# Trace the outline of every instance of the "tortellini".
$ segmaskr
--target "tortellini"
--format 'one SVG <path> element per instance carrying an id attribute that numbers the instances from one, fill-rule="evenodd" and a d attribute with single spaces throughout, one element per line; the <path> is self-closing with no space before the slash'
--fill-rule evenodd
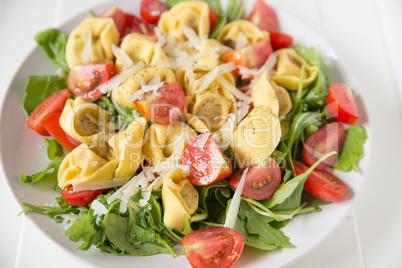
<path id="1" fill-rule="evenodd" d="M 223 27 L 217 39 L 219 41 L 223 44 L 232 48 L 235 48 L 238 37 L 241 31 L 247 38 L 247 45 L 251 45 L 264 40 L 269 39 L 269 33 L 265 31 L 260 30 L 255 24 L 247 20 L 240 19 L 242 20 L 236 20 L 230 23 Z"/>
<path id="2" fill-rule="evenodd" d="M 203 41 L 202 39 L 200 46 L 200 50 L 199 50 L 201 53 L 205 51 L 206 52 L 210 51 L 214 53 L 208 53 L 208 55 L 203 57 L 196 62 L 196 64 L 202 67 L 207 70 L 211 70 L 218 66 L 224 62 L 224 53 L 229 51 L 225 50 L 223 44 L 222 44 L 218 41 L 214 39 L 204 39 Z M 216 51 L 217 49 L 221 49 L 221 51 Z"/>
<path id="3" fill-rule="evenodd" d="M 175 230 L 182 231 L 185 229 L 186 225 L 190 224 L 191 215 L 198 209 L 198 193 L 190 181 L 186 177 L 184 173 L 179 170 L 172 170 L 165 175 L 163 179 L 162 194 L 162 201 L 164 212 L 164 216 L 163 220 L 166 226 Z"/>
<path id="4" fill-rule="evenodd" d="M 274 52 L 278 60 L 275 69 L 274 74 L 272 78 L 277 84 L 286 88 L 290 90 L 297 90 L 300 84 L 301 70 L 302 66 L 305 66 L 305 69 L 303 83 L 303 88 L 305 88 L 311 84 L 315 79 L 318 74 L 318 66 L 309 66 L 303 58 L 298 55 L 294 49 L 281 49 Z"/>
<path id="5" fill-rule="evenodd" d="M 225 88 L 216 81 L 212 81 L 208 88 L 199 93 L 194 92 L 190 95 L 186 97 L 185 104 L 185 108 L 183 112 L 183 115 L 187 122 L 198 132 L 203 133 L 208 131 L 213 132 L 221 128 L 227 119 L 227 115 L 231 113 L 236 113 L 236 100 L 230 91 Z M 231 84 L 235 83 L 232 74 L 226 74 L 225 76 Z"/>
<path id="6" fill-rule="evenodd" d="M 208 36 L 210 29 L 209 12 L 209 8 L 207 3 L 200 1 L 185 1 L 177 4 L 168 11 L 163 13 L 160 18 L 158 24 L 158 28 L 162 33 L 174 36 L 178 41 L 183 41 L 187 40 L 183 28 L 188 27 L 193 29 L 199 37 Z"/>
<path id="7" fill-rule="evenodd" d="M 145 83 L 149 83 L 156 75 L 159 75 L 161 80 L 167 83 L 173 83 L 177 81 L 175 75 L 171 69 L 164 67 L 159 67 L 153 66 L 155 67 L 148 67 L 138 72 L 121 84 L 112 92 L 112 97 L 113 101 L 120 105 L 126 106 L 132 109 L 136 109 L 136 105 L 132 102 L 128 102 L 128 100 L 132 94 L 141 88 L 141 83 L 142 79 Z"/>
<path id="8" fill-rule="evenodd" d="M 115 170 L 119 163 L 118 159 L 108 159 L 108 155 L 102 155 L 99 150 L 95 147 L 90 148 L 87 144 L 83 143 L 82 144 L 69 153 L 63 160 L 58 171 L 58 186 L 63 189 L 72 185 L 73 184 L 80 184 L 90 182 L 100 182 L 110 180 L 113 178 Z"/>
<path id="9" fill-rule="evenodd" d="M 235 129 L 231 139 L 231 145 L 239 168 L 244 168 L 248 166 L 261 164 L 270 156 L 277 146 L 281 137 L 281 127 L 279 119 L 275 116 L 267 106 L 258 106 L 253 109 L 239 124 Z"/>
<path id="10" fill-rule="evenodd" d="M 131 123 L 127 128 L 112 136 L 108 141 L 110 149 L 112 155 L 119 160 L 119 164 L 115 171 L 114 178 L 121 178 L 132 177 L 137 170 L 142 160 L 142 153 L 143 137 L 145 132 L 146 124 L 146 118 L 140 117 Z"/>
<path id="11" fill-rule="evenodd" d="M 69 135 L 76 140 L 82 143 L 93 144 L 101 141 L 101 136 L 109 132 L 109 123 L 108 125 L 109 118 L 108 113 L 97 105 L 97 104 L 84 101 L 81 97 L 76 97 L 76 100 L 68 99 L 65 105 L 59 121 L 61 128 Z"/>
<path id="12" fill-rule="evenodd" d="M 91 30 L 91 49 L 89 61 L 92 62 L 104 60 L 113 60 L 114 56 L 112 50 L 112 44 L 118 45 L 119 41 L 119 33 L 112 19 L 94 17 L 84 19 L 79 26 L 74 29 L 70 34 L 67 41 L 65 53 L 66 60 L 70 68 L 75 65 L 82 64 L 83 54 L 85 43 L 85 39 L 83 36 L 83 31 Z"/>
<path id="13" fill-rule="evenodd" d="M 177 162 L 181 163 L 181 160 L 183 152 L 187 146 L 198 134 L 190 127 L 184 123 L 179 121 L 175 121 L 174 123 L 168 126 L 164 125 L 152 124 L 148 130 L 145 137 L 145 143 L 143 146 L 143 153 L 147 161 L 149 161 L 152 166 L 156 166 L 158 164 L 167 160 L 167 158 L 175 154 Z"/>
<path id="14" fill-rule="evenodd" d="M 166 55 L 162 49 L 156 47 L 156 43 L 154 39 L 148 36 L 142 34 L 136 33 L 132 33 L 125 36 L 120 46 L 120 47 L 131 59 L 135 63 L 141 61 L 148 65 L 153 64 L 160 61 L 166 57 Z M 124 66 L 117 58 L 115 66 L 116 73 L 120 73 Z"/>

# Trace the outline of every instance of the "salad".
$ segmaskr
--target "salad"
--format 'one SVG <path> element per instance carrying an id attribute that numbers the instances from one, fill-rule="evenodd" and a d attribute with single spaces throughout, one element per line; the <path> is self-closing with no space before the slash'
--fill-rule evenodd
<path id="1" fill-rule="evenodd" d="M 55 29 L 49 29 L 34 36 L 38 46 L 53 62 L 57 75 L 29 76 L 23 107 L 28 116 L 27 126 L 46 138 L 46 149 L 50 161 L 46 169 L 32 175 L 21 175 L 22 182 L 30 184 L 46 180 L 54 181 L 53 191 L 59 193 L 52 206 L 40 206 L 23 202 L 26 212 L 40 213 L 58 223 L 68 224 L 65 234 L 72 241 L 81 243 L 80 249 L 86 250 L 91 247 L 116 255 L 128 254 L 144 256 L 162 253 L 185 254 L 192 267 L 230 267 L 238 260 L 245 246 L 266 250 L 292 247 L 291 239 L 280 230 L 299 214 L 319 212 L 321 206 L 340 200 L 347 194 L 347 185 L 332 173 L 331 168 L 345 171 L 358 170 L 357 165 L 362 156 L 366 134 L 364 128 L 355 124 L 359 116 L 352 90 L 346 85 L 336 82 L 330 84 L 321 55 L 318 50 L 293 43 L 293 38 L 280 30 L 274 10 L 263 1 L 258 0 L 250 14 L 244 14 L 244 3 L 239 0 L 230 1 L 224 12 L 218 1 L 142 0 L 140 18 L 113 6 L 100 15 L 91 13 L 67 36 Z M 178 250 L 179 243 L 183 245 L 184 251 Z"/>

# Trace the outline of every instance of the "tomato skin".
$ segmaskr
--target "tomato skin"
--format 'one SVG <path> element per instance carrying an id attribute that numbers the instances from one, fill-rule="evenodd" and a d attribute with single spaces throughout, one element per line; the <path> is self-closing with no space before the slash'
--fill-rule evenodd
<path id="1" fill-rule="evenodd" d="M 179 83 L 165 83 L 154 93 L 153 91 L 147 92 L 138 100 L 134 102 L 139 112 L 145 117 L 152 122 L 158 124 L 164 125 L 168 125 L 174 122 L 179 119 L 184 109 L 185 101 L 185 96 L 184 92 Z M 172 112 L 172 116 L 170 115 Z"/>
<path id="2" fill-rule="evenodd" d="M 272 47 L 274 51 L 277 50 L 284 48 L 287 48 L 291 46 L 293 42 L 293 38 L 290 36 L 286 34 L 279 32 L 270 32 L 270 39 Z"/>
<path id="3" fill-rule="evenodd" d="M 310 135 L 304 144 L 302 152 L 304 161 L 310 166 L 311 166 L 323 156 L 328 153 L 332 151 L 336 151 L 337 153 L 327 158 L 316 167 L 316 170 L 326 170 L 335 160 L 338 156 L 344 144 L 346 137 L 346 132 L 344 127 L 342 124 L 335 122 L 336 123 L 331 123 L 322 128 Z"/>
<path id="4" fill-rule="evenodd" d="M 211 227 L 203 228 L 188 234 L 183 237 L 182 242 L 186 256 L 192 267 L 203 268 L 224 268 L 231 267 L 238 259 L 240 257 L 244 247 L 244 241 L 241 235 L 233 229 L 221 226 L 213 226 Z"/>
<path id="5" fill-rule="evenodd" d="M 258 0 L 255 4 L 253 9 L 248 18 L 248 20 L 252 22 L 258 26 L 261 30 L 264 30 L 270 32 L 277 32 L 279 31 L 278 22 L 275 11 L 262 0 Z"/>
<path id="6" fill-rule="evenodd" d="M 358 110 L 355 101 L 353 94 L 350 88 L 343 84 L 339 83 L 332 83 L 328 91 L 328 94 L 325 101 L 326 108 L 328 113 L 334 118 L 338 121 L 348 124 L 354 124 L 358 120 L 359 116 Z"/>
<path id="7" fill-rule="evenodd" d="M 96 190 L 74 191 L 72 186 L 65 188 L 61 191 L 61 194 L 64 200 L 69 204 L 73 206 L 83 206 L 87 205 L 93 201 L 97 196 L 105 192 L 107 190 L 105 189 Z"/>
<path id="8" fill-rule="evenodd" d="M 253 166 L 249 169 L 247 173 L 243 190 L 242 195 L 249 198 L 256 200 L 263 200 L 268 198 L 272 196 L 275 192 L 279 186 L 281 181 L 281 172 L 280 168 L 275 160 L 270 159 L 265 166 L 266 167 Z M 229 180 L 229 184 L 236 189 L 244 172 L 245 169 L 237 169 L 233 174 Z"/>
<path id="9" fill-rule="evenodd" d="M 73 66 L 68 75 L 67 80 L 67 84 L 70 91 L 73 95 L 81 97 L 87 101 L 91 100 L 95 100 L 103 95 L 103 93 L 99 91 L 99 87 L 104 83 L 111 79 L 114 74 L 114 68 L 113 61 L 102 61 L 95 63 L 89 63 Z"/>
<path id="10" fill-rule="evenodd" d="M 100 17 L 105 18 L 112 18 L 121 37 L 125 33 L 128 22 L 127 18 L 124 12 L 120 10 L 117 6 L 112 6 L 104 12 Z"/>
<path id="11" fill-rule="evenodd" d="M 75 148 L 81 144 L 66 133 L 64 131 L 61 127 L 59 121 L 59 120 L 61 116 L 61 112 L 54 112 L 43 117 L 41 121 L 42 124 L 47 131 L 61 144 L 64 148 L 70 152 Z"/>
<path id="12" fill-rule="evenodd" d="M 27 122 L 27 126 L 34 130 L 38 133 L 43 136 L 50 136 L 49 132 L 44 128 L 41 122 L 42 118 L 51 113 L 59 111 L 60 113 L 64 108 L 64 106 L 70 94 L 67 89 L 63 89 L 52 94 L 43 100 L 32 112 L 29 117 Z"/>
<path id="13" fill-rule="evenodd" d="M 215 28 L 217 24 L 218 19 L 217 15 L 215 11 L 212 7 L 209 7 L 209 12 L 210 28 L 210 34 L 212 33 Z"/>
<path id="14" fill-rule="evenodd" d="M 201 186 L 207 185 L 225 178 L 232 173 L 232 163 L 213 138 L 209 131 L 198 136 L 190 142 L 184 151 L 182 161 L 183 165 L 189 167 L 189 171 L 188 178 L 193 184 Z"/>
<path id="15" fill-rule="evenodd" d="M 259 69 L 266 62 L 269 57 L 273 52 L 271 44 L 269 40 L 264 40 L 249 46 L 236 50 L 225 55 L 225 57 L 228 62 L 232 62 L 239 66 L 242 66 L 250 69 L 255 68 Z M 238 70 L 236 70 L 235 74 L 238 74 Z"/>
<path id="16" fill-rule="evenodd" d="M 313 170 L 307 179 L 304 185 L 304 189 L 309 193 L 317 198 L 328 202 L 332 202 L 337 201 L 341 199 L 346 195 L 347 191 L 347 187 L 345 183 L 340 179 L 334 175 L 327 171 L 323 171 Z M 304 163 L 297 161 L 293 161 L 293 162 L 297 176 L 307 171 L 308 167 Z"/>
<path id="17" fill-rule="evenodd" d="M 161 14 L 165 11 L 169 10 L 168 6 L 163 2 L 159 0 L 142 0 L 140 8 L 140 12 L 141 16 L 145 21 L 149 23 L 154 24 L 158 23 Z"/>
<path id="18" fill-rule="evenodd" d="M 147 22 L 131 14 L 126 13 L 126 16 L 128 21 L 128 25 L 125 32 L 124 36 L 131 33 L 137 33 L 145 35 L 150 36 L 156 39 L 155 33 L 151 25 Z"/>

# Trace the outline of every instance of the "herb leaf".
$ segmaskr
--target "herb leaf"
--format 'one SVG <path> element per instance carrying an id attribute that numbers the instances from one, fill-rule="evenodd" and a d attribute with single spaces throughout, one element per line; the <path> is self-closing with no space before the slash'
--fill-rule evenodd
<path id="1" fill-rule="evenodd" d="M 363 149 L 363 145 L 367 137 L 366 131 L 363 127 L 359 126 L 352 126 L 346 130 L 346 137 L 344 145 L 339 155 L 338 162 L 334 168 L 338 170 L 344 171 L 348 171 L 352 170 L 357 163 L 364 155 Z"/>

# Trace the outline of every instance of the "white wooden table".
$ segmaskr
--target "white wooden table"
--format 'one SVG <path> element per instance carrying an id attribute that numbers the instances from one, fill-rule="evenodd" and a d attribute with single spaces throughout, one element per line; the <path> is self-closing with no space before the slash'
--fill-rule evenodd
<path id="1" fill-rule="evenodd" d="M 311 27 L 331 43 L 341 58 L 351 67 L 367 97 L 368 114 L 371 122 L 373 139 L 372 166 L 367 175 L 367 182 L 353 210 L 340 227 L 331 237 L 309 254 L 289 267 L 296 268 L 311 267 L 402 267 L 402 210 L 401 205 L 402 177 L 399 169 L 402 156 L 402 20 L 399 16 L 402 11 L 402 0 L 269 0 L 272 5 L 292 15 Z M 2 100 L 14 73 L 35 45 L 33 37 L 38 31 L 51 27 L 56 27 L 79 12 L 87 10 L 105 0 L 0 0 L 0 99 Z M 20 209 L 10 193 L 4 180 L 4 175 L 0 172 L 0 203 L 1 207 L 0 234 L 1 239 L 0 254 L 0 267 L 85 267 L 75 260 L 70 259 L 40 232 L 23 216 L 16 217 Z"/>

